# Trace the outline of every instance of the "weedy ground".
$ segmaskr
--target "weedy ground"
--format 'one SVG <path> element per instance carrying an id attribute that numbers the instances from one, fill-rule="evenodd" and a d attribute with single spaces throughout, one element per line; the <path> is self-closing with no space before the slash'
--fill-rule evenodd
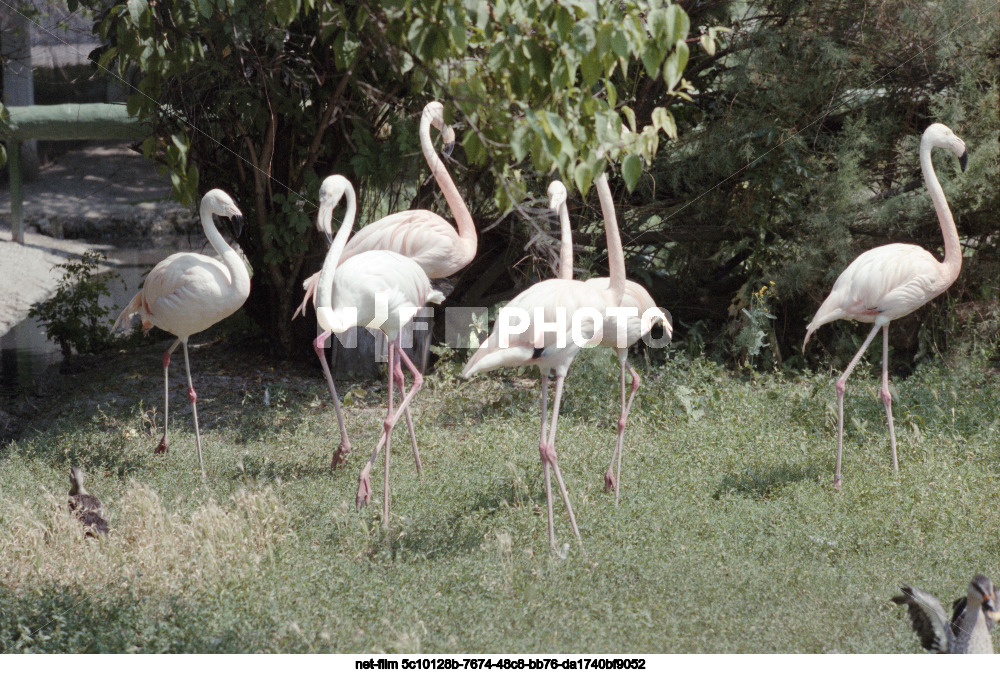
<path id="1" fill-rule="evenodd" d="M 892 474 L 883 408 L 877 396 L 877 363 L 860 367 L 848 387 L 843 492 L 832 490 L 836 414 L 834 373 L 747 376 L 676 355 L 647 368 L 629 421 L 620 506 L 602 488 L 617 421 L 617 361 L 606 351 L 584 352 L 569 376 L 556 444 L 587 552 L 576 547 L 561 502 L 556 505 L 559 552 L 548 550 L 542 476 L 537 448 L 537 373 L 523 372 L 459 379 L 462 352 L 440 362 L 413 406 L 425 474 L 416 476 L 404 427 L 393 436 L 392 525 L 381 525 L 381 461 L 373 472 L 373 505 L 358 513 L 354 507 L 358 473 L 381 429 L 385 393 L 379 383 L 341 382 L 354 450 L 345 469 L 330 471 L 330 455 L 338 440 L 334 413 L 318 368 L 277 363 L 252 348 L 206 337 L 192 352 L 209 483 L 199 478 L 192 423 L 177 357 L 171 387 L 171 451 L 154 457 L 162 420 L 160 356 L 166 341 L 100 358 L 39 403 L 32 429 L 0 449 L 0 651 L 683 652 L 914 652 L 920 649 L 902 610 L 888 601 L 905 581 L 937 594 L 948 608 L 976 572 L 998 575 L 1000 543 L 996 485 L 1000 468 L 1000 375 L 987 357 L 964 357 L 925 365 L 893 385 L 901 473 Z M 70 465 L 84 466 L 89 490 L 103 498 L 112 530 L 105 540 L 86 539 L 65 510 Z"/>

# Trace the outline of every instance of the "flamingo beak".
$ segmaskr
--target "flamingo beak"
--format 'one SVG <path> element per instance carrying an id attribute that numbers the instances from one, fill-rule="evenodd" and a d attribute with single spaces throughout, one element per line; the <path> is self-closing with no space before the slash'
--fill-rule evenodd
<path id="1" fill-rule="evenodd" d="M 316 225 L 317 229 L 321 231 L 325 236 L 330 246 L 333 241 L 332 222 L 333 208 L 328 201 L 324 200 L 320 204 Z"/>
<path id="2" fill-rule="evenodd" d="M 967 166 L 968 160 L 968 154 L 967 150 L 963 152 L 960 158 L 960 166 L 962 171 L 965 172 Z"/>
<path id="3" fill-rule="evenodd" d="M 455 143 L 455 133 L 451 126 L 445 126 L 442 132 L 442 142 L 444 143 L 442 152 L 445 157 L 450 157 L 454 149 Z"/>
<path id="4" fill-rule="evenodd" d="M 230 218 L 231 226 L 234 238 L 239 238 L 243 231 L 244 225 L 244 218 L 240 213 Z"/>

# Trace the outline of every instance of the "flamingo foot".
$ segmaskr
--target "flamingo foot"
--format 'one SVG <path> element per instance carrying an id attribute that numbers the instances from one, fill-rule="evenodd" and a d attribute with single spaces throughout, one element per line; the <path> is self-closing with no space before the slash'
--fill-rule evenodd
<path id="1" fill-rule="evenodd" d="M 610 467 L 607 471 L 604 476 L 604 492 L 613 492 L 615 487 L 616 480 L 612 469 Z"/>
<path id="2" fill-rule="evenodd" d="M 154 451 L 154 455 L 159 454 L 164 454 L 168 453 L 169 449 L 169 441 L 165 434 Z"/>
<path id="3" fill-rule="evenodd" d="M 842 489 L 841 477 L 836 477 L 833 486 L 834 490 L 840 492 Z"/>
<path id="4" fill-rule="evenodd" d="M 335 470 L 346 465 L 347 458 L 350 453 L 352 448 L 349 441 L 342 441 L 333 455 L 331 464 L 331 468 Z"/>
<path id="5" fill-rule="evenodd" d="M 366 465 L 359 477 L 359 485 L 356 500 L 356 506 L 359 511 L 365 506 L 370 504 L 372 492 L 370 478 L 370 465 Z"/>

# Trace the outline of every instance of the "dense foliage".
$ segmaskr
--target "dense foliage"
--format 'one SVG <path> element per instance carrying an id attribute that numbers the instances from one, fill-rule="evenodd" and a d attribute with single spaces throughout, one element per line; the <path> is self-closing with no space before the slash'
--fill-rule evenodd
<path id="1" fill-rule="evenodd" d="M 761 330 L 743 309 L 753 309 L 755 293 L 767 285 L 770 314 L 764 363 L 797 362 L 805 325 L 842 270 L 862 251 L 889 242 L 915 242 L 941 257 L 942 235 L 920 173 L 917 149 L 921 132 L 932 122 L 944 122 L 966 141 L 971 161 L 965 174 L 947 152 L 932 157 L 963 239 L 965 266 L 954 288 L 892 330 L 893 346 L 907 354 L 892 361 L 905 367 L 912 357 L 945 348 L 947 334 L 979 322 L 997 297 L 1000 192 L 998 90 L 1000 71 L 1000 24 L 996 2 L 867 2 L 759 0 L 745 3 L 705 3 L 689 8 L 693 24 L 719 21 L 734 27 L 727 48 L 713 55 L 695 55 L 685 73 L 696 89 L 695 104 L 678 108 L 678 139 L 660 148 L 655 166 L 630 199 L 622 193 L 635 261 L 657 276 L 654 293 L 683 323 L 677 334 L 697 350 L 702 340 L 719 358 L 742 362 L 749 336 Z M 862 331 L 840 324 L 820 330 L 818 338 L 844 364 L 860 343 Z M 825 350 L 810 344 L 811 356 Z"/>
<path id="2" fill-rule="evenodd" d="M 609 158 L 622 161 L 625 178 L 637 182 L 644 160 L 652 161 L 662 135 L 675 136 L 675 121 L 664 104 L 690 88 L 681 76 L 689 56 L 689 21 L 683 9 L 664 0 L 638 0 L 621 3 L 530 1 L 479 2 L 397 1 L 375 3 L 280 0 L 263 4 L 238 1 L 137 0 L 116 4 L 82 0 L 98 12 L 97 30 L 106 43 L 99 63 L 136 82 L 129 109 L 154 121 L 155 131 L 142 147 L 169 166 L 177 195 L 190 202 L 208 187 L 220 186 L 232 192 L 254 223 L 240 241 L 256 271 L 249 309 L 284 353 L 294 341 L 288 324 L 304 273 L 315 266 L 323 248 L 309 225 L 320 178 L 337 171 L 362 185 L 369 217 L 396 208 L 401 197 L 415 197 L 423 162 L 416 161 L 416 114 L 431 97 L 445 100 L 447 111 L 463 126 L 462 147 L 473 170 L 461 177 L 474 214 L 502 214 L 525 199 L 526 168 L 546 174 L 556 171 L 584 192 Z M 655 106 L 640 116 L 618 96 L 645 81 L 656 81 Z M 299 324 L 307 335 L 313 328 L 305 320 Z"/>
<path id="3" fill-rule="evenodd" d="M 422 183 L 414 117 L 426 100 L 439 97 L 461 131 L 459 161 L 449 165 L 480 229 L 480 255 L 456 281 L 449 303 L 492 306 L 547 273 L 555 242 L 540 197 L 556 173 L 582 191 L 610 157 L 630 275 L 646 284 L 677 319 L 677 345 L 733 362 L 765 367 L 796 363 L 805 323 L 842 269 L 861 251 L 891 241 L 913 242 L 939 252 L 941 235 L 917 165 L 920 132 L 934 120 L 948 124 L 966 141 L 971 155 L 966 174 L 946 156 L 935 156 L 936 166 L 962 235 L 966 267 L 950 293 L 909 318 L 894 336 L 897 366 L 947 347 L 947 336 L 995 313 L 1000 177 L 997 136 L 1000 21 L 992 0 L 928 2 L 820 0 L 602 3 L 554 0 L 366 2 L 315 3 L 284 0 L 251 12 L 242 2 L 134 1 L 103 8 L 97 28 L 108 44 L 101 61 L 132 77 L 138 88 L 129 105 L 158 123 L 145 148 L 170 166 L 178 192 L 190 199 L 209 186 L 228 185 L 256 221 L 241 241 L 257 271 L 249 309 L 284 352 L 294 340 L 287 322 L 303 274 L 317 267 L 323 247 L 309 227 L 317 181 L 329 172 L 347 173 L 360 186 L 366 220 L 409 205 L 448 213 L 433 184 Z M 599 209 L 588 195 L 572 204 L 579 266 L 606 272 Z M 853 352 L 861 335 L 836 325 L 822 330 L 808 356 L 842 360 Z M 310 335 L 313 325 L 300 321 L 301 338 Z"/>

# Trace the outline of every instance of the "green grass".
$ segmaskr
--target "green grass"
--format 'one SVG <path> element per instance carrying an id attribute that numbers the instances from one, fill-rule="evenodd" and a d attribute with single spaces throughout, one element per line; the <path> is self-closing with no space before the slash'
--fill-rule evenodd
<path id="1" fill-rule="evenodd" d="M 69 379 L 40 411 L 33 430 L 0 451 L 0 650 L 35 651 L 752 652 L 914 652 L 920 649 L 902 610 L 888 601 L 904 581 L 935 593 L 949 606 L 976 571 L 997 575 L 1000 521 L 996 515 L 1000 376 L 981 360 L 925 365 L 894 387 L 901 474 L 893 476 L 875 371 L 861 367 L 848 386 L 843 493 L 832 490 L 836 411 L 832 372 L 800 377 L 765 375 L 751 381 L 704 362 L 672 359 L 646 370 L 628 428 L 620 507 L 602 489 L 618 414 L 616 360 L 606 351 L 581 355 L 568 380 L 556 444 L 588 555 L 572 545 L 566 558 L 548 551 L 542 476 L 537 449 L 537 376 L 509 374 L 460 381 L 455 363 L 439 366 L 413 407 L 425 475 L 415 476 L 405 429 L 393 436 L 392 525 L 387 546 L 381 520 L 382 462 L 372 471 L 373 505 L 358 514 L 353 507 L 358 473 L 381 429 L 384 395 L 381 385 L 342 382 L 354 451 L 345 470 L 329 471 L 330 455 L 339 438 L 319 370 L 273 362 L 247 349 L 233 356 L 230 345 L 212 343 L 192 350 L 209 484 L 201 485 L 179 359 L 173 369 L 171 451 L 165 459 L 151 454 L 158 437 L 151 410 L 161 406 L 160 344 L 103 358 L 99 366 Z M 113 532 L 105 541 L 86 540 L 64 510 L 70 464 L 87 468 L 89 489 L 103 498 Z M 556 503 L 559 543 L 574 542 L 561 502 Z"/>

